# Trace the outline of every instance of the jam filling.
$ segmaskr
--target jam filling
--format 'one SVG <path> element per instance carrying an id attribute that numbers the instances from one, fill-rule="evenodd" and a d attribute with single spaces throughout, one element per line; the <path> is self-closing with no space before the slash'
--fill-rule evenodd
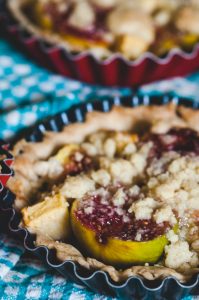
<path id="1" fill-rule="evenodd" d="M 185 155 L 190 154 L 199 155 L 199 137 L 196 131 L 186 128 L 171 128 L 173 129 L 169 130 L 167 134 L 150 134 L 144 138 L 144 141 L 147 142 L 151 141 L 153 142 L 153 146 L 150 152 L 149 157 L 150 158 L 156 157 L 159 158 L 161 157 L 163 152 L 174 151 L 180 153 L 181 155 Z"/>
<path id="2" fill-rule="evenodd" d="M 84 225 L 96 233 L 96 238 L 99 243 L 106 244 L 109 238 L 117 238 L 121 240 L 128 241 L 147 241 L 152 240 L 160 236 L 165 234 L 171 227 L 169 223 L 165 222 L 158 224 L 152 219 L 148 220 L 145 219 L 141 220 L 136 220 L 134 216 L 128 212 L 128 208 L 124 206 L 119 208 L 110 204 L 111 201 L 103 201 L 103 197 L 96 195 L 89 198 L 84 199 L 82 208 L 81 206 L 77 209 L 76 214 L 77 219 Z M 136 237 L 139 232 L 139 239 Z M 86 211 L 91 208 L 90 212 Z"/>
<path id="3" fill-rule="evenodd" d="M 82 172 L 87 172 L 92 169 L 95 169 L 96 167 L 96 162 L 90 156 L 83 152 L 79 152 L 79 151 L 71 154 L 69 158 L 69 163 L 67 163 L 64 167 L 65 173 L 69 175 L 76 175 Z"/>
<path id="4" fill-rule="evenodd" d="M 65 12 L 59 12 L 56 6 L 56 4 L 50 3 L 45 6 L 45 7 L 44 11 L 50 16 L 53 22 L 54 27 L 57 31 L 57 29 L 62 33 L 75 35 L 81 38 L 86 38 L 95 41 L 103 41 L 103 34 L 104 34 L 106 30 L 105 25 L 105 19 L 109 11 L 107 10 L 100 10 L 96 7 L 94 7 L 94 8 L 96 12 L 96 19 L 94 23 L 91 27 L 84 29 L 80 29 L 70 25 L 68 21 L 69 18 L 74 8 L 74 4 L 71 3 L 68 8 Z"/>

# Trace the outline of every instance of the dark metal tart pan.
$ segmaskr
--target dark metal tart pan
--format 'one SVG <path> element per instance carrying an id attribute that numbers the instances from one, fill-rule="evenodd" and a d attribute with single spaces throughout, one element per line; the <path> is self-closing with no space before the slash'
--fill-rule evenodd
<path id="1" fill-rule="evenodd" d="M 0 203 L 5 215 L 7 215 L 7 224 L 12 234 L 22 240 L 25 248 L 39 257 L 46 263 L 67 278 L 79 284 L 83 284 L 95 292 L 97 292 L 123 299 L 163 299 L 176 300 L 189 295 L 199 295 L 199 274 L 196 274 L 188 283 L 181 283 L 176 279 L 172 277 L 168 277 L 163 280 L 153 280 L 155 281 L 144 280 L 140 277 L 134 276 L 121 283 L 114 283 L 104 271 L 89 271 L 71 261 L 66 261 L 62 263 L 58 262 L 54 252 L 43 246 L 37 247 L 34 246 L 34 235 L 31 235 L 27 230 L 18 227 L 20 219 L 19 214 L 11 207 L 11 203 L 15 200 L 13 194 L 4 188 L 2 192 L 3 197 L 1 197 Z M 45 130 L 57 131 L 61 131 L 63 127 L 70 123 L 79 122 L 84 121 L 85 114 L 89 111 L 96 110 L 106 112 L 110 110 L 113 105 L 121 105 L 131 107 L 143 104 L 147 105 L 154 104 L 159 105 L 171 102 L 195 108 L 196 110 L 199 106 L 199 102 L 187 99 L 172 97 L 166 95 L 161 97 L 137 96 L 133 96 L 129 98 L 121 98 L 107 99 L 100 101 L 81 104 L 73 107 L 37 125 L 32 131 L 25 135 L 26 140 L 36 142 L 42 139 L 42 135 Z"/>

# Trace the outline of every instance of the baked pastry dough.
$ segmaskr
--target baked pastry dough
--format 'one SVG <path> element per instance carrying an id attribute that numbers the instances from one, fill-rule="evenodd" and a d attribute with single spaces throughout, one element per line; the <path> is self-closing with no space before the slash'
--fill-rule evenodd
<path id="1" fill-rule="evenodd" d="M 164 106 L 141 106 L 133 108 L 114 107 L 110 113 L 93 112 L 88 114 L 85 122 L 66 126 L 62 132 L 46 132 L 41 142 L 34 143 L 23 140 L 16 144 L 13 150 L 15 161 L 14 167 L 15 175 L 8 183 L 9 188 L 16 194 L 15 209 L 22 212 L 21 226 L 36 234 L 36 245 L 43 245 L 56 250 L 58 260 L 72 260 L 89 269 L 107 271 L 114 281 L 122 281 L 132 275 L 138 275 L 151 280 L 171 275 L 183 282 L 199 271 L 199 230 L 198 225 L 199 207 L 198 203 L 199 183 L 199 111 L 169 104 Z M 81 249 L 76 245 L 75 240 L 79 241 Z M 74 242 L 73 246 L 69 244 L 69 240 Z"/>
<path id="2" fill-rule="evenodd" d="M 191 50 L 198 41 L 199 37 L 198 26 L 198 6 L 191 2 L 189 6 L 185 6 L 182 1 L 164 0 L 111 0 L 107 1 L 91 0 L 76 1 L 62 0 L 51 0 L 47 1 L 43 0 L 8 0 L 8 6 L 12 13 L 21 23 L 26 29 L 52 43 L 60 44 L 75 53 L 87 50 L 91 51 L 94 55 L 104 59 L 113 53 L 119 52 L 127 58 L 132 60 L 137 58 L 147 51 L 154 53 L 161 56 L 166 54 L 173 48 L 181 48 L 187 50 Z"/>
<path id="3" fill-rule="evenodd" d="M 186 6 L 188 7 L 184 7 L 178 10 L 176 14 L 175 23 L 176 28 L 182 32 L 190 33 L 198 35 L 199 33 L 199 8 L 194 6 Z"/>

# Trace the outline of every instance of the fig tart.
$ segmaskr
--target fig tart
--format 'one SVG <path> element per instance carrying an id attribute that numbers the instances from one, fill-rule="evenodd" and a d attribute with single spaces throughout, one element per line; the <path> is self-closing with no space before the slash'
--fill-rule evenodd
<path id="1" fill-rule="evenodd" d="M 162 106 L 139 106 L 134 108 L 114 107 L 109 113 L 95 112 L 88 113 L 85 122 L 65 126 L 61 132 L 46 132 L 41 142 L 19 141 L 13 148 L 15 176 L 9 180 L 8 187 L 17 196 L 13 207 L 21 213 L 20 226 L 26 228 L 36 236 L 35 241 L 36 246 L 43 245 L 55 250 L 58 261 L 71 260 L 90 270 L 105 270 L 115 282 L 121 282 L 131 276 L 136 275 L 151 280 L 173 276 L 183 283 L 199 272 L 199 111 L 172 104 Z"/>
<path id="2" fill-rule="evenodd" d="M 12 13 L 21 24 L 32 33 L 43 38 L 50 43 L 62 45 L 70 51 L 77 53 L 88 50 L 98 57 L 103 58 L 109 57 L 112 53 L 120 53 L 125 57 L 131 60 L 136 59 L 146 52 L 150 52 L 162 57 L 174 48 L 179 48 L 190 52 L 199 40 L 199 1 L 196 0 L 184 2 L 179 0 L 123 0 L 57 0 L 8 0 L 8 6 Z"/>

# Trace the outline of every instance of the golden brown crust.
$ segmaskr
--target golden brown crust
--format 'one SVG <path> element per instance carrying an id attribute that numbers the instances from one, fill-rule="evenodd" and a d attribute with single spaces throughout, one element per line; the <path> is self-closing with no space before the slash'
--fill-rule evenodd
<path id="1" fill-rule="evenodd" d="M 199 131 L 199 111 L 197 110 L 193 110 L 193 109 L 182 106 L 181 105 L 178 109 L 178 111 L 182 118 L 188 123 L 190 128 L 197 130 L 195 131 Z"/>
<path id="2" fill-rule="evenodd" d="M 23 140 L 18 142 L 13 149 L 13 154 L 15 157 L 14 170 L 16 175 L 9 181 L 8 186 L 16 195 L 15 208 L 19 209 L 28 205 L 28 201 L 31 194 L 38 189 L 41 184 L 41 178 L 38 176 L 36 167 L 37 163 L 47 160 L 58 148 L 68 143 L 81 143 L 87 135 L 100 130 L 111 130 L 126 131 L 133 130 L 137 131 L 150 128 L 152 132 L 164 133 L 174 126 L 189 127 L 199 131 L 199 111 L 175 105 L 171 103 L 164 106 L 139 106 L 134 108 L 114 107 L 109 113 L 93 112 L 87 114 L 85 123 L 77 123 L 64 127 L 63 131 L 58 133 L 52 132 L 45 132 L 42 142 L 33 143 Z M 180 273 L 168 268 L 160 266 L 149 267 L 147 266 L 135 266 L 123 271 L 117 271 L 114 267 L 108 266 L 91 258 L 86 258 L 75 248 L 68 244 L 55 242 L 42 236 L 37 236 L 36 245 L 44 245 L 51 249 L 56 249 L 59 261 L 71 260 L 89 269 L 99 269 L 108 272 L 112 279 L 117 282 L 125 279 L 132 275 L 139 275 L 150 280 L 167 277 L 168 275 L 172 275 L 181 281 L 185 281 L 198 271 L 198 269 L 191 269 L 191 273 Z"/>
<path id="3" fill-rule="evenodd" d="M 199 268 L 195 268 L 188 272 L 183 274 L 176 271 L 172 269 L 162 266 L 158 265 L 154 266 L 134 266 L 125 270 L 116 270 L 114 267 L 105 265 L 104 263 L 100 262 L 93 258 L 86 258 L 72 245 L 54 241 L 41 235 L 37 235 L 36 242 L 36 246 L 40 246 L 42 245 L 52 249 L 56 250 L 56 255 L 59 261 L 63 262 L 66 261 L 71 261 L 75 262 L 84 267 L 90 270 L 99 270 L 107 272 L 110 276 L 113 281 L 118 282 L 125 280 L 131 276 L 137 275 L 149 280 L 162 279 L 169 276 L 172 276 L 178 279 L 179 281 L 184 282 L 188 280 L 192 275 L 198 273 Z"/>

